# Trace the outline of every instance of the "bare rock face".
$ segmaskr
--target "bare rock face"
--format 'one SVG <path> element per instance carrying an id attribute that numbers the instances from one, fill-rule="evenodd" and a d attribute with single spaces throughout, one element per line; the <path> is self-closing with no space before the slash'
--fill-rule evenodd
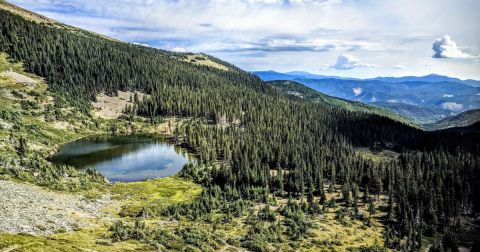
<path id="1" fill-rule="evenodd" d="M 59 232 L 68 232 L 80 228 L 90 227 L 89 220 L 102 219 L 108 218 L 108 216 L 100 210 L 110 203 L 108 196 L 99 200 L 93 201 L 84 198 L 83 196 L 49 191 L 37 186 L 9 181 L 4 181 L 0 180 L 0 232 L 17 233 L 25 233 L 33 235 L 47 235 Z"/>

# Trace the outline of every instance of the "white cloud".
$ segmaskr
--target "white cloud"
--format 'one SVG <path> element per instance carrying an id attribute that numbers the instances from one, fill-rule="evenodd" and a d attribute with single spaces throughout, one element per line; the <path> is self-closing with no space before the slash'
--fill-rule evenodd
<path id="1" fill-rule="evenodd" d="M 463 109 L 465 105 L 453 102 L 445 102 L 441 104 L 441 107 L 444 109 L 454 111 L 459 111 Z"/>
<path id="2" fill-rule="evenodd" d="M 454 97 L 454 95 L 450 94 L 443 94 L 443 97 L 448 98 Z"/>
<path id="3" fill-rule="evenodd" d="M 354 56 L 346 54 L 341 54 L 343 55 L 338 56 L 337 60 L 335 64 L 331 66 L 331 68 L 336 69 L 343 70 L 347 70 L 359 67 L 375 67 L 375 65 L 373 64 L 366 63 L 362 62 Z"/>
<path id="4" fill-rule="evenodd" d="M 360 96 L 358 95 L 362 94 L 363 90 L 361 87 L 355 87 L 357 88 L 353 88 L 352 90 L 355 96 Z"/>
<path id="5" fill-rule="evenodd" d="M 480 1 L 472 0 L 384 0 L 380 1 L 336 0 L 133 0 L 8 0 L 13 3 L 68 24 L 87 29 L 125 41 L 146 43 L 153 47 L 167 49 L 182 47 L 189 51 L 209 53 L 247 70 L 261 70 L 272 69 L 280 71 L 302 70 L 318 72 L 318 65 L 330 66 L 341 53 L 353 54 L 364 61 L 376 63 L 380 67 L 340 72 L 328 66 L 319 74 L 355 77 L 370 77 L 396 75 L 424 75 L 432 72 L 464 78 L 480 78 L 480 61 L 473 60 L 468 64 L 458 61 L 439 61 L 427 56 L 430 47 L 439 34 L 449 34 L 465 46 L 456 49 L 465 54 L 476 55 L 480 54 L 480 26 L 471 24 L 478 23 Z M 409 68 L 402 72 L 392 66 L 401 63 Z"/>
<path id="6" fill-rule="evenodd" d="M 176 52 L 186 52 L 186 49 L 182 47 L 175 47 L 171 49 L 171 51 Z"/>
<path id="7" fill-rule="evenodd" d="M 394 65 L 393 68 L 399 70 L 406 70 L 406 67 L 402 65 Z"/>
<path id="8" fill-rule="evenodd" d="M 467 59 L 471 59 L 476 58 L 476 57 L 463 52 L 458 48 L 456 42 L 452 40 L 450 36 L 446 35 L 441 38 L 436 39 L 434 43 L 433 42 L 432 50 L 434 51 L 433 56 L 433 58 L 448 58 Z"/>
<path id="9" fill-rule="evenodd" d="M 149 47 L 151 46 L 145 43 L 140 43 L 134 42 L 131 44 L 138 45 L 148 47 Z"/>

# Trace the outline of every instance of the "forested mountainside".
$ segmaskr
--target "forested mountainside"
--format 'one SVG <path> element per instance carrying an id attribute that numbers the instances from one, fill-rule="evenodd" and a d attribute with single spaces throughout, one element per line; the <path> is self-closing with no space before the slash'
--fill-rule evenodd
<path id="1" fill-rule="evenodd" d="M 342 207 L 338 218 L 364 219 L 358 212 L 358 204 L 388 198 L 383 221 L 386 229 L 383 246 L 407 250 L 417 250 L 422 247 L 425 237 L 452 239 L 454 233 L 464 228 L 463 223 L 480 211 L 480 168 L 480 138 L 477 131 L 462 135 L 453 132 L 427 133 L 386 117 L 370 113 L 351 111 L 322 103 L 314 103 L 286 95 L 254 76 L 208 55 L 199 56 L 198 60 L 210 60 L 227 68 L 214 67 L 189 60 L 188 55 L 176 53 L 124 43 L 59 26 L 36 22 L 2 9 L 0 13 L 0 51 L 8 54 L 13 61 L 23 62 L 27 71 L 45 78 L 57 101 L 55 107 L 67 103 L 88 116 L 91 104 L 101 92 L 113 96 L 119 91 L 140 91 L 150 94 L 126 110 L 129 114 L 147 117 L 154 123 L 161 117 L 171 116 L 192 118 L 174 130 L 174 141 L 195 151 L 199 156 L 198 164 L 185 167 L 182 176 L 190 178 L 203 186 L 203 191 L 193 203 L 175 205 L 167 209 L 143 208 L 137 216 L 152 216 L 159 214 L 186 218 L 193 221 L 208 222 L 213 210 L 223 215 L 226 223 L 235 215 L 241 216 L 250 202 L 259 202 L 266 205 L 265 210 L 258 218 L 265 224 L 251 226 L 250 232 L 237 241 L 233 238 L 230 242 L 251 250 L 261 251 L 268 250 L 267 244 L 281 242 L 285 234 L 292 249 L 297 241 L 308 238 L 307 231 L 311 226 L 307 220 L 340 203 Z M 118 225 L 112 227 L 116 240 L 138 239 L 144 242 L 166 242 L 161 235 L 150 234 L 138 237 L 135 230 L 146 227 L 136 223 L 134 227 Z M 357 154 L 355 147 L 388 149 L 399 153 L 397 158 L 375 162 Z M 271 197 L 290 200 L 285 206 L 274 212 L 269 208 Z M 340 191 L 343 199 L 326 201 L 326 193 Z M 453 243 L 445 242 L 432 247 L 449 249 Z M 1 111 L 2 119 L 10 121 L 9 111 Z M 275 214 L 283 215 L 284 221 L 278 222 Z M 323 246 L 312 241 L 311 246 Z M 14 136 L 19 129 L 15 129 L 10 133 Z"/>
<path id="2" fill-rule="evenodd" d="M 274 81 L 267 81 L 267 83 L 277 88 L 283 92 L 289 95 L 295 96 L 315 103 L 319 103 L 336 108 L 342 108 L 349 111 L 363 112 L 375 114 L 387 117 L 408 124 L 412 124 L 408 119 L 378 107 L 358 102 L 351 101 L 345 100 L 320 93 L 295 81 L 290 81 L 276 80 Z"/>
<path id="3" fill-rule="evenodd" d="M 480 109 L 475 109 L 471 110 L 468 110 L 464 112 L 454 116 L 448 117 L 444 119 L 437 121 L 436 123 L 424 125 L 425 128 L 431 130 L 438 130 L 450 128 L 463 127 L 467 127 L 472 125 L 480 121 Z"/>
<path id="4" fill-rule="evenodd" d="M 294 80 L 321 93 L 348 100 L 361 102 L 380 107 L 409 119 L 419 124 L 424 124 L 433 123 L 439 120 L 462 112 L 466 110 L 474 109 L 478 108 L 480 101 L 478 81 L 470 80 L 463 80 L 435 75 L 431 75 L 420 77 L 379 78 L 367 79 L 358 79 L 323 76 L 305 73 L 300 73 L 296 72 L 284 74 L 269 71 L 265 72 L 254 72 L 264 80 Z"/>
<path id="5" fill-rule="evenodd" d="M 435 122 L 444 118 L 445 115 L 449 115 L 452 113 L 449 110 L 440 108 L 432 108 L 415 105 L 408 104 L 404 103 L 380 102 L 375 102 L 371 103 L 368 103 L 374 106 L 377 106 L 396 114 L 401 115 L 417 123 L 418 124 L 423 125 L 427 123 Z"/>

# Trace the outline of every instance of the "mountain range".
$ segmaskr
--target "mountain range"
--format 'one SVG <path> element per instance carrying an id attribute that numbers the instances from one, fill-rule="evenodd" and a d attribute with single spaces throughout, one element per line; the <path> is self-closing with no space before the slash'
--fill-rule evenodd
<path id="1" fill-rule="evenodd" d="M 478 123 L 468 129 L 425 132 L 398 115 L 380 108 L 373 103 L 396 98 L 400 102 L 434 104 L 431 99 L 423 101 L 421 96 L 447 94 L 465 97 L 451 102 L 467 107 L 468 95 L 479 87 L 453 81 L 431 82 L 416 81 L 395 83 L 384 81 L 309 76 L 300 78 L 301 84 L 293 80 L 263 81 L 256 76 L 210 55 L 172 52 L 124 42 L 57 22 L 0 0 L 0 208 L 5 209 L 0 212 L 0 251 L 321 251 L 326 249 L 340 251 L 421 251 L 430 247 L 436 251 L 457 251 L 457 244 L 474 247 L 480 230 L 470 224 L 480 213 L 480 139 Z M 80 138 L 107 135 L 147 134 L 152 137 L 161 137 L 175 145 L 175 152 L 191 151 L 196 157 L 174 176 L 134 182 L 108 183 L 100 171 L 52 164 L 48 157 L 63 144 Z M 474 238 L 455 237 L 466 229 Z M 471 114 L 447 124 L 470 121 Z"/>
<path id="2" fill-rule="evenodd" d="M 436 130 L 454 128 L 462 128 L 471 126 L 477 123 L 477 127 L 480 120 L 480 109 L 472 109 L 474 110 L 469 110 L 453 116 L 445 118 L 435 123 L 423 125 L 425 129 L 432 130 Z"/>
<path id="3" fill-rule="evenodd" d="M 273 71 L 262 71 L 253 73 L 266 81 L 275 80 L 293 80 L 324 94 L 348 100 L 361 102 L 377 106 L 391 111 L 409 119 L 418 124 L 428 124 L 458 114 L 467 110 L 480 108 L 480 81 L 474 80 L 464 80 L 434 74 L 420 77 L 411 76 L 401 77 L 382 77 L 367 79 L 360 79 L 318 75 L 305 72 L 295 72 L 281 73 Z"/>

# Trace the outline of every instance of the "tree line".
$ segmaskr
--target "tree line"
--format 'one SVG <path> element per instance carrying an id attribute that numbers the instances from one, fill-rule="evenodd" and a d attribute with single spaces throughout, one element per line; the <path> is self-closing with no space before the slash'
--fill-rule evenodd
<path id="1" fill-rule="evenodd" d="M 204 173 L 204 185 L 208 187 L 216 186 L 242 198 L 255 200 L 265 194 L 299 197 L 324 197 L 325 188 L 342 185 L 343 190 L 352 194 L 358 191 L 374 195 L 386 194 L 389 198 L 389 215 L 386 235 L 388 246 L 413 250 L 421 246 L 421 236 L 453 232 L 460 227 L 461 219 L 480 210 L 479 194 L 480 138 L 478 132 L 465 133 L 441 132 L 427 133 L 384 117 L 364 112 L 355 112 L 300 100 L 284 94 L 252 75 L 212 57 L 207 57 L 229 67 L 228 71 L 193 64 L 183 61 L 186 55 L 114 41 L 32 22 L 0 9 L 0 50 L 9 54 L 13 60 L 23 62 L 28 71 L 43 77 L 48 81 L 50 89 L 69 103 L 87 114 L 91 108 L 90 102 L 100 93 L 114 95 L 119 91 L 140 91 L 150 94 L 136 102 L 136 114 L 154 119 L 161 115 L 194 118 L 175 129 L 175 138 L 178 144 L 194 148 L 203 162 L 220 163 Z M 370 147 L 379 144 L 401 153 L 399 159 L 376 163 L 357 155 L 354 148 L 359 146 Z"/>

